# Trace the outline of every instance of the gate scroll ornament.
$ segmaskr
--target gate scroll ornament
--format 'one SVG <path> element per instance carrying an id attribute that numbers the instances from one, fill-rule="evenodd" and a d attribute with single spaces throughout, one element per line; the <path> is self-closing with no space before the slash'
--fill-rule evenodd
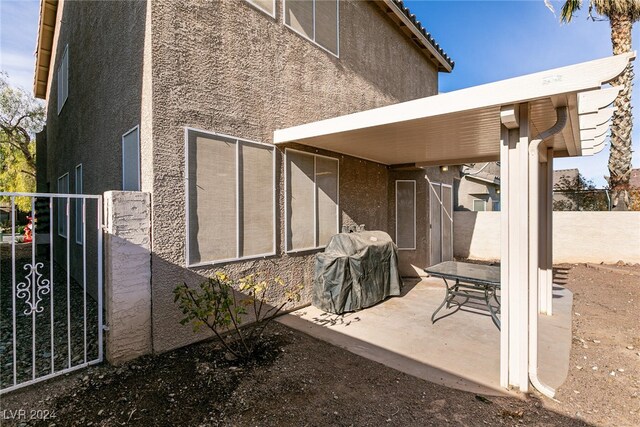
<path id="1" fill-rule="evenodd" d="M 26 277 L 27 282 L 21 282 L 16 285 L 16 296 L 20 299 L 24 299 L 26 304 L 29 306 L 24 312 L 25 315 L 29 315 L 33 313 L 39 313 L 43 311 L 43 307 L 39 305 L 42 300 L 42 296 L 50 293 L 50 280 L 46 279 L 42 279 L 42 274 L 37 270 L 43 266 L 42 262 L 31 264 L 24 264 L 24 270 L 30 270 Z"/>

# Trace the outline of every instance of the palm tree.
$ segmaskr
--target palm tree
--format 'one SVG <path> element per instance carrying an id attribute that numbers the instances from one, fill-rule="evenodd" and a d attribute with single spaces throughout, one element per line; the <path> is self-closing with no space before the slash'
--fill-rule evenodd
<path id="1" fill-rule="evenodd" d="M 623 88 L 614 104 L 616 108 L 611 125 L 611 146 L 608 164 L 609 174 L 609 185 L 612 191 L 615 210 L 626 210 L 629 203 L 629 182 L 632 166 L 632 153 L 631 149 L 632 135 L 632 111 L 631 103 L 632 81 L 634 76 L 632 63 L 629 64 L 625 71 L 611 83 Z M 589 0 L 589 17 L 593 19 L 592 11 L 610 20 L 612 47 L 615 55 L 632 51 L 632 24 L 640 19 L 640 0 Z M 567 24 L 571 21 L 575 12 L 582 7 L 582 0 L 566 0 L 563 5 L 561 12 L 561 21 Z"/>

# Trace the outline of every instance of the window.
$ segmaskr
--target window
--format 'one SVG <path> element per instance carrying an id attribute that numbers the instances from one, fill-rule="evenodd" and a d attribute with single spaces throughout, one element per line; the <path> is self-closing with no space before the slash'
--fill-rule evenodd
<path id="1" fill-rule="evenodd" d="M 67 237 L 67 199 L 61 198 L 57 198 L 57 221 L 58 235 L 65 238 Z M 70 174 L 66 173 L 58 178 L 57 185 L 57 192 L 63 194 L 69 194 L 69 175 Z"/>
<path id="2" fill-rule="evenodd" d="M 287 149 L 285 153 L 286 207 L 286 252 L 292 252 L 308 250 L 324 247 L 332 236 L 339 232 L 339 163 L 338 159 Z"/>
<path id="3" fill-rule="evenodd" d="M 246 0 L 246 1 L 267 14 L 274 18 L 276 17 L 276 9 L 275 0 Z"/>
<path id="4" fill-rule="evenodd" d="M 486 209 L 486 201 L 481 199 L 475 199 L 477 200 L 473 200 L 473 211 L 478 212 L 487 210 Z"/>
<path id="5" fill-rule="evenodd" d="M 498 200 L 492 202 L 492 211 L 500 211 L 500 201 Z"/>
<path id="6" fill-rule="evenodd" d="M 83 209 L 84 199 L 78 198 L 74 199 L 75 207 L 75 238 L 77 244 L 83 244 L 83 220 L 84 214 Z M 75 169 L 75 194 L 83 194 L 83 181 L 82 164 L 78 164 Z"/>
<path id="7" fill-rule="evenodd" d="M 68 97 L 68 74 L 69 70 L 68 61 L 68 45 L 66 45 L 62 56 L 61 61 L 58 67 L 57 76 L 57 111 L 59 115 Z"/>
<path id="8" fill-rule="evenodd" d="M 275 255 L 275 146 L 259 143 L 193 129 L 186 129 L 186 152 L 187 178 L 186 182 L 187 224 L 187 265 L 194 266 L 243 259 Z"/>
<path id="9" fill-rule="evenodd" d="M 286 26 L 317 44 L 334 55 L 339 56 L 339 0 L 285 0 L 284 7 L 284 20 Z"/>
<path id="10" fill-rule="evenodd" d="M 399 250 L 416 250 L 416 180 L 396 180 L 396 244 Z"/>
<path id="11" fill-rule="evenodd" d="M 122 165 L 123 169 L 122 176 L 122 185 L 123 191 L 140 191 L 140 155 L 139 132 L 139 127 L 136 126 L 122 136 Z"/>

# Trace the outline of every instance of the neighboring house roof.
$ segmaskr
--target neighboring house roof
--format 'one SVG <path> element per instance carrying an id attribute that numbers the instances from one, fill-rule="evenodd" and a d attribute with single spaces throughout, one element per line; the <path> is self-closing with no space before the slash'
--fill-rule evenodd
<path id="1" fill-rule="evenodd" d="M 571 169 L 554 170 L 553 175 L 553 186 L 554 190 L 564 190 L 576 182 L 579 176 L 579 171 L 576 167 Z"/>
<path id="2" fill-rule="evenodd" d="M 461 171 L 463 177 L 492 184 L 499 186 L 500 184 L 500 168 L 498 162 L 489 162 L 487 163 L 476 163 L 471 166 L 464 167 Z"/>
<path id="3" fill-rule="evenodd" d="M 439 72 L 452 72 L 455 63 L 445 52 L 404 4 L 402 0 L 376 0 L 375 3 L 387 13 L 407 37 L 420 48 L 423 52 L 436 66 Z M 52 54 L 58 4 L 58 0 L 40 0 L 40 12 L 35 57 L 36 55 L 36 64 L 34 76 L 34 95 L 38 98 L 46 99 L 48 87 L 51 62 L 53 58 Z"/>
<path id="4" fill-rule="evenodd" d="M 466 178 L 496 185 L 500 186 L 500 178 L 497 176 L 489 173 L 483 172 L 482 172 L 472 175 L 464 175 Z"/>
<path id="5" fill-rule="evenodd" d="M 388 13 L 392 12 L 397 19 L 393 19 L 409 37 L 413 42 L 417 44 L 438 67 L 438 71 L 449 72 L 453 70 L 455 63 L 444 51 L 418 20 L 404 4 L 402 0 L 383 0 L 376 3 Z"/>

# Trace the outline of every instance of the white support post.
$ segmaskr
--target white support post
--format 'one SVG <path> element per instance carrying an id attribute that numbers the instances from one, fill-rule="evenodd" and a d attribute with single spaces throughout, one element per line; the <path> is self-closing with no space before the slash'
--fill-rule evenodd
<path id="1" fill-rule="evenodd" d="M 552 213 L 553 207 L 552 203 L 553 193 L 553 148 L 548 148 L 542 144 L 539 150 L 539 171 L 537 184 L 538 188 L 538 234 L 539 244 L 537 253 L 539 266 L 538 271 L 538 312 L 541 314 L 552 315 L 553 274 L 552 239 Z M 532 181 L 532 185 L 537 185 Z"/>
<path id="2" fill-rule="evenodd" d="M 544 240 L 546 244 L 545 257 L 544 261 L 546 277 L 545 283 L 547 288 L 546 297 L 542 304 L 543 314 L 552 315 L 553 311 L 553 222 L 553 172 L 554 168 L 553 164 L 554 156 L 553 148 L 547 148 L 546 177 L 546 187 L 543 191 L 547 201 L 547 208 L 545 212 L 546 218 L 545 225 L 546 223 L 546 236 Z"/>
<path id="3" fill-rule="evenodd" d="M 539 209 L 538 212 L 538 233 L 537 238 L 539 243 L 537 253 L 537 260 L 538 264 L 537 273 L 538 292 L 537 313 L 546 313 L 546 306 L 547 296 L 549 289 L 547 282 L 547 269 L 545 252 L 547 247 L 546 241 L 547 237 L 547 219 L 548 199 L 546 194 L 547 186 L 547 150 L 546 145 L 542 144 L 538 148 L 538 159 L 537 163 L 538 177 L 537 182 L 531 182 L 537 190 L 538 202 Z"/>
<path id="4" fill-rule="evenodd" d="M 529 105 L 520 105 L 518 113 L 519 127 L 515 129 L 508 129 L 509 124 L 503 122 L 501 149 L 501 284 L 501 384 L 505 387 L 516 387 L 523 392 L 527 392 L 529 388 L 528 371 L 529 343 L 529 208 Z"/>
<path id="5" fill-rule="evenodd" d="M 509 243 L 510 193 L 510 184 L 509 179 L 510 167 L 509 158 L 511 135 L 512 131 L 502 124 L 501 129 L 500 154 L 500 166 L 501 182 L 500 203 L 501 207 L 500 216 L 501 243 L 500 247 L 501 271 L 501 288 L 500 295 L 501 303 L 500 356 L 500 383 L 502 388 L 509 388 L 510 384 L 509 377 L 509 307 L 509 248 L 508 241 Z"/>

